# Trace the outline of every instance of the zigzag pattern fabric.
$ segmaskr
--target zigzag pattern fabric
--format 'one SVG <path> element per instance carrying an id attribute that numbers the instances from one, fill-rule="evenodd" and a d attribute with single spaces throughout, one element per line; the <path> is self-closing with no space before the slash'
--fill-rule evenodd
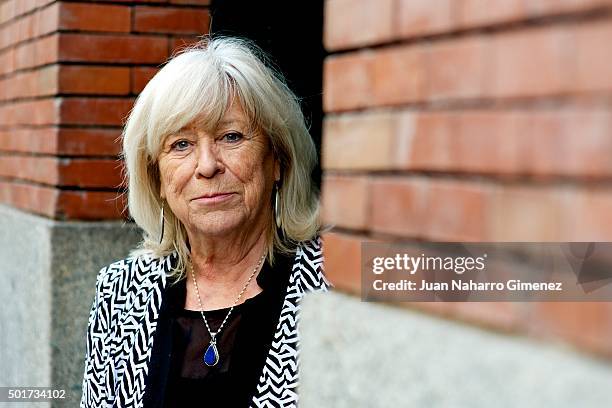
<path id="1" fill-rule="evenodd" d="M 153 346 L 153 340 L 166 283 L 166 275 L 178 255 L 174 253 L 160 258 L 145 256 L 127 258 L 113 263 L 99 271 L 96 286 L 96 296 L 90 311 L 86 343 L 85 367 L 80 407 L 137 407 L 142 408 L 146 376 Z M 305 293 L 313 291 L 328 291 L 332 286 L 325 276 L 323 270 L 323 258 L 321 237 L 317 237 L 312 240 L 301 242 L 297 249 L 288 286 L 274 338 L 259 379 L 256 392 L 251 401 L 251 407 L 296 407 L 298 403 L 298 389 L 299 345 L 298 330 L 300 301 Z"/>

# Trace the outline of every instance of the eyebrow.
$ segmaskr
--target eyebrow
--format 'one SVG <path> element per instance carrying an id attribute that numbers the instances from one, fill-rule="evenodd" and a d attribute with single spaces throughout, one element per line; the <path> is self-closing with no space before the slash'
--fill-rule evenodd
<path id="1" fill-rule="evenodd" d="M 217 127 L 221 126 L 225 126 L 236 123 L 236 124 L 245 125 L 245 121 L 239 118 L 235 117 L 231 117 L 229 118 L 218 122 Z M 180 132 L 188 131 L 193 125 L 187 125 L 179 129 L 177 133 Z"/>

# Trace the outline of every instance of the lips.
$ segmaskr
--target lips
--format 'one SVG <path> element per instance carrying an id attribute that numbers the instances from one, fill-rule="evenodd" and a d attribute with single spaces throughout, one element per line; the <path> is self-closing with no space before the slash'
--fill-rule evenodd
<path id="1" fill-rule="evenodd" d="M 225 192 L 221 193 L 212 193 L 203 195 L 192 200 L 198 203 L 202 203 L 206 204 L 217 203 L 222 202 L 232 197 L 236 193 L 230 192 Z"/>
<path id="2" fill-rule="evenodd" d="M 220 193 L 215 193 L 207 194 L 194 198 L 196 199 L 211 198 L 228 195 L 232 194 L 234 193 L 228 192 L 224 192 Z"/>

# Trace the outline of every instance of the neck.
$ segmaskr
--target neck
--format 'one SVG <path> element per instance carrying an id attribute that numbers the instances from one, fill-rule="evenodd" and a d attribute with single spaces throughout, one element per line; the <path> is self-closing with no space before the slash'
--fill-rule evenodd
<path id="1" fill-rule="evenodd" d="M 265 223 L 258 223 L 247 231 L 243 230 L 238 233 L 222 237 L 206 237 L 199 234 L 189 234 L 193 272 L 200 287 L 201 295 L 205 294 L 219 296 L 229 295 L 236 296 L 242 288 L 267 249 L 267 231 Z M 250 292 L 257 288 L 253 278 L 250 285 Z M 192 276 L 188 276 L 188 284 L 193 280 Z"/>

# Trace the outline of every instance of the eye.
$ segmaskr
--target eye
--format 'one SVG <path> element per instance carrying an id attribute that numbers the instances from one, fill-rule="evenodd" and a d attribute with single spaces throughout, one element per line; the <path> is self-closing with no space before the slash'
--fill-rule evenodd
<path id="1" fill-rule="evenodd" d="M 178 140 L 171 144 L 171 149 L 179 151 L 183 151 L 189 148 L 190 147 L 190 143 L 188 140 L 182 139 L 180 140 Z"/>
<path id="2" fill-rule="evenodd" d="M 242 140 L 243 139 L 243 135 L 241 133 L 237 132 L 229 132 L 225 134 L 224 134 L 222 138 L 222 140 L 224 140 L 230 143 L 236 143 Z"/>

